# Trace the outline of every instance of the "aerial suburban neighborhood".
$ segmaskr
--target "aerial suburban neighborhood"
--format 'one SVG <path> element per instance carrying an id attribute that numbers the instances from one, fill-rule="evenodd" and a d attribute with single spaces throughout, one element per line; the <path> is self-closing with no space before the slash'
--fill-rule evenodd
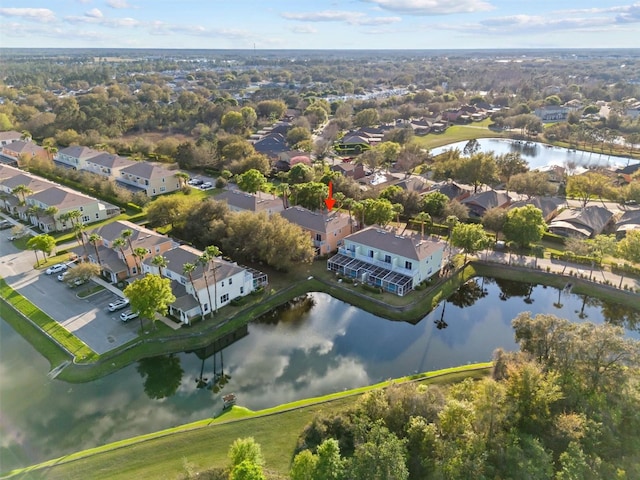
<path id="1" fill-rule="evenodd" d="M 31 344 L 38 360 L 24 372 L 36 386 L 45 378 L 57 430 L 32 425 L 27 411 L 46 408 L 37 394 L 21 409 L 12 392 L 7 416 L 38 448 L 31 457 L 17 434 L 1 454 L 3 479 L 23 474 L 28 467 L 55 478 L 76 478 L 71 462 L 101 478 L 124 478 L 120 465 L 141 457 L 126 478 L 420 479 L 431 478 L 639 478 L 638 444 L 640 279 L 640 55 L 637 50 L 409 51 L 244 51 L 188 50 L 12 50 L 4 52 L 0 96 L 0 278 L 2 326 L 12 365 L 24 363 Z M 238 423 L 264 419 L 263 412 L 293 420 L 254 429 L 255 437 L 240 438 Z M 92 452 L 70 462 L 65 455 L 94 446 L 122 459 L 106 468 Z M 160 473 L 151 474 L 148 460 L 156 454 Z M 172 428 L 186 439 L 170 433 L 136 437 Z M 29 398 L 15 377 L 11 389 Z M 216 445 L 213 459 L 200 444 Z"/>

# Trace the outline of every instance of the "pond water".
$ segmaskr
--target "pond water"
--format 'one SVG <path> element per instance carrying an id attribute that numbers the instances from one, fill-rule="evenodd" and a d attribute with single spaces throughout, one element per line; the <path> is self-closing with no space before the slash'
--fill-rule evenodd
<path id="1" fill-rule="evenodd" d="M 579 150 L 571 150 L 566 148 L 550 146 L 542 143 L 518 141 L 510 139 L 496 138 L 477 139 L 480 146 L 480 151 L 485 152 L 493 151 L 498 155 L 515 152 L 520 153 L 523 159 L 528 160 L 530 170 L 551 165 L 564 166 L 570 163 L 583 168 L 595 167 L 621 167 L 640 162 L 629 157 L 622 157 L 592 153 Z M 431 154 L 436 155 L 450 149 L 458 149 L 462 152 L 468 141 L 463 141 L 432 149 Z"/>
<path id="2" fill-rule="evenodd" d="M 551 313 L 575 321 L 590 320 L 598 323 L 606 320 L 625 326 L 630 337 L 640 338 L 637 328 L 640 313 L 552 288 L 480 278 L 469 283 L 415 325 L 385 320 L 321 293 L 310 294 L 287 308 L 279 310 L 250 324 L 246 329 L 208 349 L 151 359 L 132 365 L 104 378 L 85 384 L 70 384 L 47 378 L 48 363 L 4 322 L 0 321 L 0 464 L 3 471 L 56 457 L 81 449 L 209 417 L 221 411 L 221 396 L 231 392 L 236 393 L 239 405 L 260 409 L 303 398 L 321 395 L 405 375 L 469 363 L 489 361 L 495 348 L 516 349 L 510 321 L 520 312 Z"/>

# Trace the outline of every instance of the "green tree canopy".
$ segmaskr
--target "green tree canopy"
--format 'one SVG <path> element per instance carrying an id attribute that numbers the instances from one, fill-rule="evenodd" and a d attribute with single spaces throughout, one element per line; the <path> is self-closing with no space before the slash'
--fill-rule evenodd
<path id="1" fill-rule="evenodd" d="M 139 313 L 140 317 L 156 321 L 156 314 L 166 315 L 169 305 L 175 302 L 176 298 L 172 292 L 170 284 L 170 279 L 163 278 L 155 274 L 149 274 L 141 278 L 136 280 L 127 286 L 123 292 L 130 302 L 131 311 Z"/>
<path id="2" fill-rule="evenodd" d="M 508 241 L 512 241 L 522 248 L 540 240 L 546 228 L 546 224 L 542 215 L 542 211 L 532 205 L 525 205 L 527 206 L 513 208 L 507 212 L 506 219 L 503 230 L 505 237 Z"/>
<path id="3" fill-rule="evenodd" d="M 255 193 L 262 190 L 267 183 L 266 177 L 259 171 L 255 169 L 251 169 L 238 176 L 237 184 L 240 189 L 246 192 Z"/>
<path id="4" fill-rule="evenodd" d="M 468 224 L 458 223 L 453 228 L 451 235 L 451 243 L 455 246 L 461 248 L 465 251 L 465 263 L 468 254 L 474 254 L 487 247 L 489 243 L 489 239 L 482 225 L 474 224 Z"/>

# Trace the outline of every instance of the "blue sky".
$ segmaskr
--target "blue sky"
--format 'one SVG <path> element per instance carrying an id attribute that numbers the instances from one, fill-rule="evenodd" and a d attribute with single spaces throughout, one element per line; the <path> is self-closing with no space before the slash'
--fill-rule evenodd
<path id="1" fill-rule="evenodd" d="M 79 47 L 246 49 L 460 49 L 508 48 L 640 48 L 640 2 L 579 0 L 344 0 L 0 0 L 0 47 Z"/>

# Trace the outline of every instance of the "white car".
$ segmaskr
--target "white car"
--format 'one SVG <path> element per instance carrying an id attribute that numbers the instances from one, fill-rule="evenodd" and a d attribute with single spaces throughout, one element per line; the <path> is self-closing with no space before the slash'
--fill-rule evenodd
<path id="1" fill-rule="evenodd" d="M 122 309 L 128 306 L 129 304 L 129 300 L 125 298 L 124 298 L 116 300 L 108 305 L 108 309 L 110 312 L 114 312 L 118 310 Z"/>
<path id="2" fill-rule="evenodd" d="M 67 266 L 66 264 L 56 264 L 46 269 L 45 274 L 49 275 L 66 271 L 68 267 Z"/>
<path id="3" fill-rule="evenodd" d="M 199 188 L 203 190 L 213 189 L 213 184 L 210 182 L 206 182 L 202 184 L 201 184 Z"/>
<path id="4" fill-rule="evenodd" d="M 121 321 L 126 323 L 130 320 L 137 318 L 140 315 L 137 313 L 135 313 L 130 310 L 124 311 L 126 312 L 121 313 L 120 317 Z"/>
<path id="5" fill-rule="evenodd" d="M 57 276 L 58 281 L 64 281 L 69 272 L 67 271 L 65 271 L 61 273 Z"/>

